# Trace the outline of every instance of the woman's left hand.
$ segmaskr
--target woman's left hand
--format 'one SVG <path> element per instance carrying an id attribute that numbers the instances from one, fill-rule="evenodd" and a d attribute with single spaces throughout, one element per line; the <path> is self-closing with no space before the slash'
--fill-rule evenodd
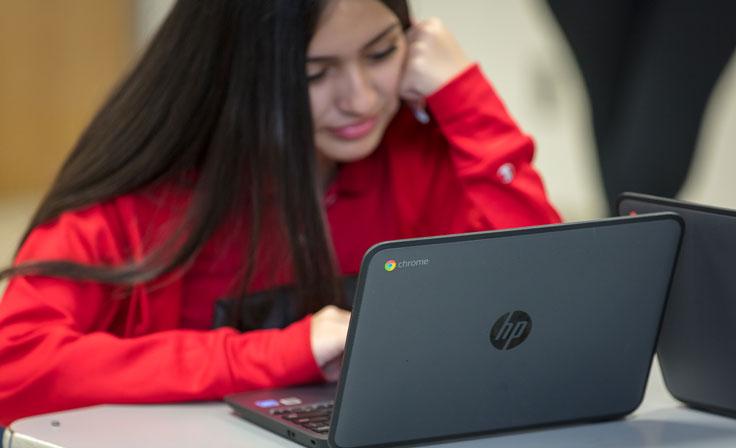
<path id="1" fill-rule="evenodd" d="M 420 22 L 415 23 L 407 33 L 408 50 L 405 65 L 404 73 L 400 89 L 401 98 L 415 104 L 422 104 L 423 100 L 469 67 L 472 63 L 454 37 L 438 18 L 431 18 Z"/>

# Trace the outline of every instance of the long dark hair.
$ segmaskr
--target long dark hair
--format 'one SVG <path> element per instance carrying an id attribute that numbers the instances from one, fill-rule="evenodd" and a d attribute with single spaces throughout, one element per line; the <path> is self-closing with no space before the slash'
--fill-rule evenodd
<path id="1" fill-rule="evenodd" d="M 338 300 L 340 293 L 335 261 L 325 223 L 316 167 L 314 141 L 305 70 L 306 52 L 318 20 L 329 0 L 178 0 L 140 60 L 104 104 L 80 138 L 33 217 L 20 245 L 34 228 L 66 212 L 110 199 L 159 182 L 173 182 L 195 176 L 191 199 L 178 231 L 140 261 L 120 266 L 93 266 L 64 261 L 33 261 L 0 271 L 0 278 L 15 275 L 44 275 L 122 285 L 143 284 L 186 265 L 226 219 L 241 216 L 238 229 L 248 232 L 239 294 L 247 290 L 253 273 L 255 253 L 261 233 L 264 207 L 276 205 L 283 234 L 288 240 L 296 285 L 306 313 Z M 409 11 L 405 0 L 380 0 L 395 13 L 406 29 L 409 25 Z"/>

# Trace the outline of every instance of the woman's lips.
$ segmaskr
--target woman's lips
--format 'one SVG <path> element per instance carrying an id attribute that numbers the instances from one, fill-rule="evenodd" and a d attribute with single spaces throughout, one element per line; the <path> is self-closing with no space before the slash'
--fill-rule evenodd
<path id="1" fill-rule="evenodd" d="M 330 131 L 339 138 L 346 140 L 353 140 L 361 138 L 367 135 L 373 130 L 377 122 L 377 117 L 366 119 L 349 125 L 340 127 L 330 128 Z"/>

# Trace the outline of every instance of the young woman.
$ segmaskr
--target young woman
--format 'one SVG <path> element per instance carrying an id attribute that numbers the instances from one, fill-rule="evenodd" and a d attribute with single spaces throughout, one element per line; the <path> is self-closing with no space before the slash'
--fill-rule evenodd
<path id="1" fill-rule="evenodd" d="M 540 178 L 531 166 L 533 142 L 518 129 L 482 73 L 437 19 L 412 25 L 404 0 L 180 0 L 135 68 L 119 86 L 83 134 L 33 218 L 12 268 L 2 273 L 11 279 L 0 306 L 0 426 L 22 416 L 100 403 L 145 403 L 216 399 L 235 391 L 335 379 L 350 313 L 333 305 L 341 302 L 340 276 L 356 274 L 365 249 L 384 240 L 558 222 L 559 217 L 547 200 Z M 212 329 L 214 303 L 225 297 L 243 297 L 284 285 L 293 285 L 299 296 L 299 320 L 283 328 L 240 332 L 232 327 Z"/>

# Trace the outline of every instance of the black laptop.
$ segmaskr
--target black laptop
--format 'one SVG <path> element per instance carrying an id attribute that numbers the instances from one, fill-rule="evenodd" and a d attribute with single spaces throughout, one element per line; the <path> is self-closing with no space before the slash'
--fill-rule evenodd
<path id="1" fill-rule="evenodd" d="M 652 215 L 382 243 L 368 250 L 361 268 L 339 384 L 249 392 L 228 396 L 226 400 L 241 417 L 306 446 L 363 447 L 424 442 L 563 423 L 596 421 L 621 417 L 636 409 L 643 397 L 682 231 L 681 219 L 675 214 Z"/>
<path id="2" fill-rule="evenodd" d="M 666 387 L 674 397 L 691 406 L 736 418 L 736 211 L 627 192 L 619 198 L 618 210 L 623 215 L 671 211 L 676 212 L 684 219 L 686 229 L 658 347 L 658 356 Z"/>

